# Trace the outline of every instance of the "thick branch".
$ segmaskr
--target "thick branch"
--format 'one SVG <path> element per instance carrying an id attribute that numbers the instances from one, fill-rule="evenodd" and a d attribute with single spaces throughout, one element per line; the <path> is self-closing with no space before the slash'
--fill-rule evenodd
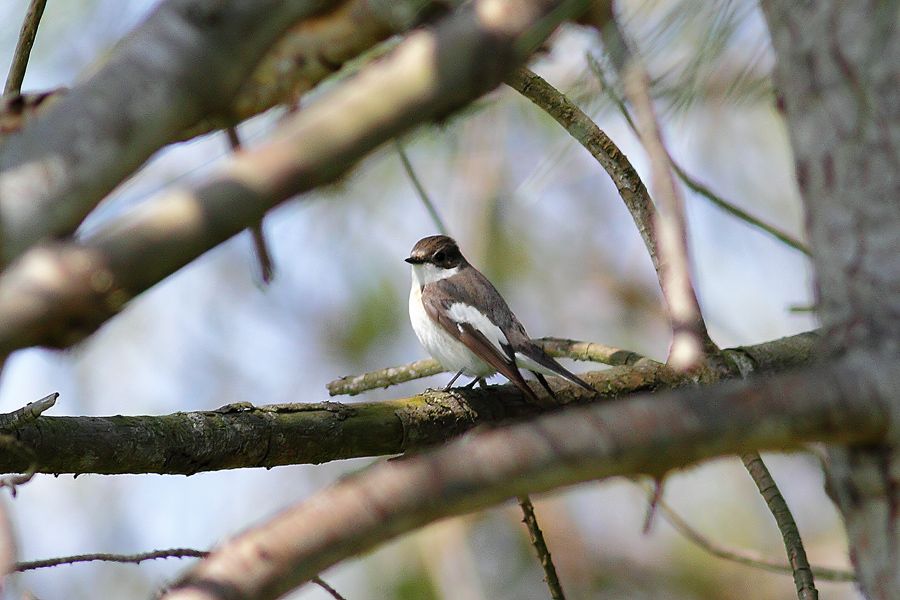
<path id="1" fill-rule="evenodd" d="M 0 355 L 24 346 L 43 344 L 66 346 L 89 333 L 116 312 L 129 299 L 254 222 L 277 203 L 339 177 L 376 146 L 418 124 L 449 113 L 494 88 L 563 19 L 583 6 L 585 0 L 549 1 L 504 0 L 488 9 L 478 3 L 468 4 L 432 30 L 414 32 L 390 54 L 288 120 L 268 143 L 230 159 L 222 174 L 197 188 L 167 194 L 123 216 L 83 243 L 32 249 L 0 277 Z"/>
<path id="2" fill-rule="evenodd" d="M 346 405 L 335 403 L 279 405 L 255 408 L 236 405 L 213 411 L 154 416 L 64 417 L 42 417 L 27 423 L 13 423 L 0 433 L 10 433 L 32 452 L 38 471 L 52 473 L 153 473 L 186 474 L 210 470 L 323 462 L 354 457 L 393 454 L 442 442 L 480 425 L 535 415 L 538 409 L 524 403 L 518 391 L 509 385 L 475 390 L 458 390 L 448 394 L 431 391 L 410 398 Z M 638 392 L 659 390 L 690 384 L 691 380 L 657 363 L 620 367 L 583 375 L 599 392 L 598 401 Z M 816 335 L 802 335 L 726 352 L 732 359 L 732 373 L 736 378 L 751 363 L 760 371 L 771 372 L 808 364 Z M 8 453 L 0 453 L 0 472 L 18 472 L 27 468 L 31 460 Z M 560 402 L 583 402 L 591 399 L 576 386 L 560 386 L 556 392 Z"/>
<path id="3" fill-rule="evenodd" d="M 0 148 L 0 234 L 0 264 L 7 262 L 39 239 L 70 232 L 109 191 L 142 164 L 154 152 L 205 117 L 230 111 L 230 102 L 264 54 L 293 23 L 317 13 L 337 2 L 322 0 L 283 2 L 279 0 L 243 0 L 226 3 L 206 3 L 193 0 L 170 0 L 159 7 L 121 43 L 107 63 L 93 75 L 69 91 L 21 131 L 8 136 Z"/>
<path id="4" fill-rule="evenodd" d="M 843 443 L 870 442 L 880 439 L 888 429 L 880 398 L 849 363 L 837 362 L 798 372 L 633 398 L 616 403 L 569 409 L 513 426 L 474 433 L 433 451 L 402 460 L 379 463 L 356 476 L 350 477 L 223 545 L 188 573 L 167 597 L 173 600 L 274 598 L 339 561 L 434 520 L 483 508 L 520 494 L 551 489 L 591 479 L 630 474 L 658 474 L 708 458 L 757 448 L 786 449 L 813 439 Z M 900 367 L 891 359 L 873 358 L 874 365 L 900 380 Z"/>

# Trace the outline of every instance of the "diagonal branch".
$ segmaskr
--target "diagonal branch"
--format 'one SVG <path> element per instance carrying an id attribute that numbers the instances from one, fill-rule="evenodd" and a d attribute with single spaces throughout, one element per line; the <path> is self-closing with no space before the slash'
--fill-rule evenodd
<path id="1" fill-rule="evenodd" d="M 228 101 L 267 51 L 288 27 L 333 5 L 336 1 L 314 0 L 283 2 L 276 0 L 243 0 L 221 4 L 170 0 L 161 4 L 117 49 L 114 55 L 92 76 L 69 91 L 21 131 L 8 135 L 0 149 L 0 240 L 0 265 L 9 261 L 39 239 L 72 232 L 83 218 L 112 188 L 142 164 L 156 150 L 207 115 L 228 110 Z"/>
<path id="2" fill-rule="evenodd" d="M 493 424 L 535 415 L 539 410 L 525 403 L 515 387 L 507 385 L 445 393 L 430 391 L 412 397 L 378 402 L 297 404 L 263 406 L 231 405 L 215 411 L 181 413 L 159 416 L 60 417 L 42 416 L 27 423 L 9 423 L 0 433 L 9 433 L 33 453 L 37 471 L 51 473 L 152 473 L 187 474 L 220 469 L 266 467 L 289 464 L 318 463 L 354 457 L 396 454 L 446 441 L 480 425 Z M 600 394 L 592 398 L 575 386 L 560 386 L 556 392 L 560 403 L 601 402 L 626 395 L 690 385 L 691 378 L 650 361 L 582 375 Z M 726 350 L 734 378 L 751 365 L 759 372 L 773 372 L 810 364 L 817 335 L 803 334 L 762 344 Z M 20 472 L 30 467 L 30 458 L 0 452 L 0 472 Z"/>
<path id="3" fill-rule="evenodd" d="M 664 500 L 657 500 L 658 508 L 664 519 L 669 522 L 674 529 L 689 541 L 713 556 L 748 566 L 778 573 L 793 574 L 794 570 L 791 566 L 781 561 L 774 560 L 762 554 L 746 549 L 729 547 L 709 538 L 695 529 L 671 507 Z M 838 582 L 851 582 L 856 580 L 855 575 L 852 571 L 816 566 L 812 568 L 816 577 L 823 580 Z M 654 490 L 645 490 L 652 495 Z"/>
<path id="4" fill-rule="evenodd" d="M 443 117 L 497 86 L 506 74 L 524 60 L 558 23 L 584 6 L 586 0 L 496 0 L 489 11 L 479 3 L 465 5 L 434 28 L 413 33 L 390 54 L 288 119 L 271 141 L 230 159 L 219 176 L 198 187 L 168 193 L 115 220 L 84 242 L 33 248 L 0 277 L 0 356 L 15 349 L 38 344 L 68 346 L 89 333 L 122 308 L 126 301 L 262 217 L 267 210 L 295 195 L 338 178 L 375 147 L 422 122 Z"/>
<path id="5" fill-rule="evenodd" d="M 659 232 L 654 224 L 659 220 L 659 215 L 644 184 L 628 159 L 608 136 L 582 111 L 561 92 L 530 70 L 523 68 L 515 72 L 506 82 L 550 115 L 587 149 L 608 174 L 618 190 L 638 229 L 656 271 L 664 297 L 669 307 L 670 320 L 677 337 L 688 323 L 690 331 L 699 332 L 705 350 L 713 349 L 700 315 L 698 304 L 692 289 L 673 284 L 673 265 L 665 259 L 667 255 L 661 252 Z M 697 307 L 695 320 L 687 322 L 684 308 Z"/>
<path id="6" fill-rule="evenodd" d="M 741 460 L 751 475 L 765 501 L 776 521 L 782 536 L 790 563 L 799 599 L 804 600 L 815 600 L 819 597 L 815 587 L 813 573 L 807 558 L 797 525 L 787 504 L 764 462 L 758 452 L 754 451 L 741 454 Z"/>
<path id="7" fill-rule="evenodd" d="M 2 94 L 18 93 L 21 89 L 27 65 L 37 32 L 39 24 L 46 6 L 46 0 L 32 0 L 26 13 L 15 50 L 13 58 Z"/>
<path id="8" fill-rule="evenodd" d="M 478 510 L 519 494 L 548 490 L 593 479 L 632 474 L 658 474 L 708 458 L 757 448 L 792 449 L 805 441 L 820 440 L 844 444 L 876 442 L 886 434 L 889 426 L 882 398 L 875 387 L 863 384 L 870 373 L 855 362 L 837 360 L 798 372 L 636 397 L 614 403 L 567 409 L 516 425 L 473 433 L 437 449 L 401 460 L 382 462 L 323 491 L 224 544 L 182 578 L 166 599 L 275 598 L 347 557 L 367 551 L 380 543 L 443 517 Z M 894 381 L 900 380 L 900 368 L 890 353 L 869 356 L 871 369 Z"/>

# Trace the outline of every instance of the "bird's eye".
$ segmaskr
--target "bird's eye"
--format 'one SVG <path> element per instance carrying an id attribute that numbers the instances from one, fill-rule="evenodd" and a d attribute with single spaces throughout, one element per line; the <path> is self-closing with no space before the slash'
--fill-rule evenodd
<path id="1" fill-rule="evenodd" d="M 434 262 L 439 263 L 444 261 L 446 257 L 444 251 L 437 251 L 433 256 L 433 258 Z"/>

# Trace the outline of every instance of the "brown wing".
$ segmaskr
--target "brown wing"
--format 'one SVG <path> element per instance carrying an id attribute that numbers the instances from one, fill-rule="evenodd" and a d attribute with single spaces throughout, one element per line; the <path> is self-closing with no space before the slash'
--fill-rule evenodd
<path id="1" fill-rule="evenodd" d="M 515 364 L 513 358 L 503 354 L 481 333 L 468 323 L 457 323 L 447 316 L 440 301 L 436 301 L 430 295 L 423 293 L 423 303 L 427 315 L 453 337 L 461 342 L 476 355 L 493 367 L 508 379 L 522 391 L 530 401 L 540 405 L 545 404 L 527 384 Z"/>

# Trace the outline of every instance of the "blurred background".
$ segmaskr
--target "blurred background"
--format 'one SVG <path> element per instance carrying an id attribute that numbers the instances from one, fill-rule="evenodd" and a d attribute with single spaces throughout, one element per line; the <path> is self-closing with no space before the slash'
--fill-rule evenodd
<path id="1" fill-rule="evenodd" d="M 0 411 L 9 411 L 56 390 L 62 394 L 52 415 L 158 414 L 215 408 L 231 402 L 315 402 L 327 399 L 325 384 L 333 378 L 424 358 L 407 318 L 408 266 L 402 262 L 415 241 L 436 231 L 390 144 L 336 185 L 296 199 L 271 212 L 264 225 L 278 271 L 272 285 L 262 287 L 247 232 L 211 251 L 143 295 L 88 340 L 65 352 L 31 349 L 13 354 L 0 377 Z M 413 166 L 467 257 L 493 280 L 534 337 L 553 335 L 601 342 L 665 359 L 669 336 L 654 273 L 634 225 L 603 169 L 553 121 L 511 89 L 500 89 L 444 124 L 418 130 L 403 138 Z M 769 75 L 773 55 L 756 2 L 737 0 L 620 1 L 628 35 L 636 40 L 654 78 L 654 92 L 669 149 L 686 170 L 747 211 L 802 238 L 802 217 L 785 129 L 774 105 Z M 37 476 L 12 499 L 0 493 L 16 529 L 21 561 L 88 552 L 132 553 L 174 546 L 205 549 L 372 461 L 364 459 L 325 464 L 172 476 Z M 535 497 L 536 511 L 569 598 L 786 598 L 795 595 L 792 579 L 709 557 L 658 517 L 650 534 L 641 534 L 646 496 L 633 482 L 609 479 Z M 327 571 L 322 576 L 348 599 L 540 599 L 548 596 L 517 506 L 513 502 L 488 511 L 440 522 Z M 814 317 L 790 309 L 812 303 L 810 266 L 803 254 L 748 226 L 685 189 L 695 281 L 711 334 L 721 347 L 761 342 L 816 327 Z M 22 89 L 32 91 L 76 83 L 157 3 L 152 1 L 71 0 L 48 3 Z M 665 497 L 692 525 L 715 540 L 785 559 L 776 525 L 739 460 L 727 457 L 670 476 Z M 646 157 L 591 65 L 603 69 L 602 46 L 594 32 L 571 25 L 557 33 L 533 68 L 588 112 L 645 175 Z M 147 598 L 191 563 L 185 560 L 158 560 L 139 566 L 95 563 L 46 569 L 12 577 L 6 591 L 9 598 Z M 846 542 L 813 456 L 765 456 L 800 526 L 811 563 L 839 567 L 847 564 Z M 227 154 L 227 139 L 218 133 L 167 148 L 109 197 L 84 224 L 82 233 L 170 186 L 204 179 Z M 17 0 L 0 5 L 0 72 L 8 68 L 27 1 Z M 239 127 L 246 146 L 263 141 L 282 115 L 276 110 Z M 447 382 L 444 375 L 358 396 L 362 401 L 398 397 Z M 857 598 L 853 585 L 817 582 L 825 598 Z M 326 592 L 309 585 L 291 598 L 328 599 Z M 569 363 L 575 371 L 598 367 Z"/>

